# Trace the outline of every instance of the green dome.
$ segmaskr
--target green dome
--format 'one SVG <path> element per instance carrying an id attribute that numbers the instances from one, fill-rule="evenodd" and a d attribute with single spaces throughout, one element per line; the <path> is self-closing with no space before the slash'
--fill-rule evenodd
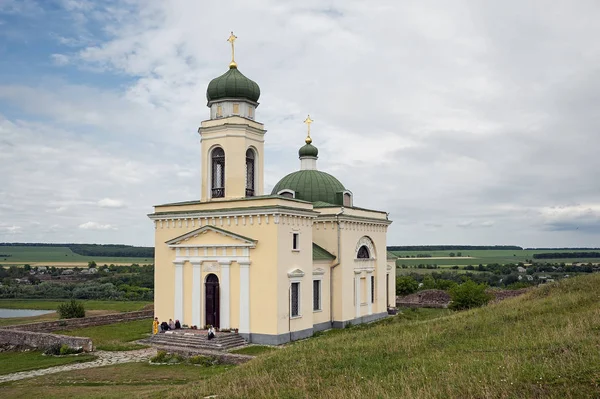
<path id="1" fill-rule="evenodd" d="M 287 189 L 295 192 L 295 198 L 311 202 L 315 202 L 320 201 L 333 204 L 343 205 L 343 193 L 345 189 L 341 182 L 331 175 L 327 173 L 316 170 L 301 170 L 287 175 L 278 182 L 273 189 L 271 194 L 275 195 L 282 190 Z"/>
<path id="2" fill-rule="evenodd" d="M 318 151 L 317 147 L 316 147 L 311 144 L 307 144 L 303 146 L 302 146 L 299 151 L 299 157 L 317 157 L 318 153 Z"/>
<path id="3" fill-rule="evenodd" d="M 257 102 L 260 96 L 260 89 L 258 84 L 244 76 L 236 67 L 231 67 L 226 73 L 212 80 L 208 86 L 206 95 L 208 101 L 212 101 L 227 98 L 241 98 L 256 102 Z"/>

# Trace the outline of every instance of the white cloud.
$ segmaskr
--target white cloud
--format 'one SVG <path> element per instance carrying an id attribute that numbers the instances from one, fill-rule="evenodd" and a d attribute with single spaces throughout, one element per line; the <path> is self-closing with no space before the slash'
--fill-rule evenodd
<path id="1" fill-rule="evenodd" d="M 51 57 L 52 62 L 56 65 L 59 66 L 64 66 L 68 64 L 69 62 L 69 57 L 63 54 L 52 54 Z"/>
<path id="2" fill-rule="evenodd" d="M 120 200 L 108 198 L 105 198 L 98 201 L 98 206 L 105 208 L 121 208 L 125 206 L 124 202 Z"/>
<path id="3" fill-rule="evenodd" d="M 88 230 L 117 230 L 117 228 L 109 224 L 102 224 L 95 222 L 91 222 L 91 221 L 79 225 L 80 230 L 81 229 Z"/>

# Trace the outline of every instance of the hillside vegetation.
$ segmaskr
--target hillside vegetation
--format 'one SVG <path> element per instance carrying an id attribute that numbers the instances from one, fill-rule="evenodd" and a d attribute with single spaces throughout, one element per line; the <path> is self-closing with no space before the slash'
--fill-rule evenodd
<path id="1" fill-rule="evenodd" d="M 517 398 L 567 398 L 600 397 L 600 274 L 567 279 L 535 288 L 526 295 L 482 308 L 453 314 L 434 319 L 409 321 L 412 311 L 406 311 L 403 315 L 375 324 L 330 332 L 271 353 L 216 377 L 176 391 L 173 395 L 180 397 L 202 397 L 215 394 L 219 397 L 286 398 L 314 397 L 325 398 Z"/>

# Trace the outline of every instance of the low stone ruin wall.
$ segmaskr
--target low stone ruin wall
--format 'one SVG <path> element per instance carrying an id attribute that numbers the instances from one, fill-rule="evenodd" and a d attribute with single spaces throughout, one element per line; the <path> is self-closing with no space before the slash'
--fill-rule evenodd
<path id="1" fill-rule="evenodd" d="M 142 310 L 144 311 L 116 313 L 106 315 L 69 319 L 64 319 L 55 321 L 6 326 L 1 328 L 5 330 L 14 330 L 36 332 L 50 332 L 58 330 L 66 330 L 86 327 L 103 325 L 148 318 L 153 317 L 154 310 Z M 151 324 L 149 321 L 148 331 L 151 331 Z"/>
<path id="2" fill-rule="evenodd" d="M 185 357 L 200 356 L 215 357 L 222 363 L 226 364 L 239 365 L 247 362 L 253 359 L 255 356 L 238 354 L 211 350 L 195 349 L 192 348 L 188 349 L 180 349 L 167 346 L 153 345 L 153 346 L 160 351 L 162 350 L 168 353 L 173 353 L 181 355 Z"/>
<path id="3" fill-rule="evenodd" d="M 437 290 L 434 289 L 430 290 L 425 290 L 402 297 L 400 296 L 396 298 L 396 306 L 401 307 L 418 308 L 422 307 L 427 308 L 447 308 L 450 301 L 450 297 L 448 293 L 442 290 Z"/>
<path id="4" fill-rule="evenodd" d="M 12 330 L 4 329 L 0 329 L 0 345 L 12 345 L 22 347 L 29 347 L 33 348 L 44 349 L 54 344 L 67 345 L 72 348 L 77 348 L 81 347 L 86 352 L 91 352 L 93 349 L 92 341 L 90 338 L 69 336 L 63 335 L 25 331 Z"/>

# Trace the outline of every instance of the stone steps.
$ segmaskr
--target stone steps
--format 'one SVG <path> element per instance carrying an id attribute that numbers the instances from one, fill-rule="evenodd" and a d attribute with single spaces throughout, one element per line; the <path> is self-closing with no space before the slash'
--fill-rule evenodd
<path id="1" fill-rule="evenodd" d="M 224 351 L 235 348 L 246 346 L 247 342 L 238 334 L 218 334 L 213 340 L 208 340 L 205 334 L 166 333 L 161 333 L 140 341 L 147 344 L 158 347 L 172 347 L 175 349 L 192 349 L 203 350 Z"/>

